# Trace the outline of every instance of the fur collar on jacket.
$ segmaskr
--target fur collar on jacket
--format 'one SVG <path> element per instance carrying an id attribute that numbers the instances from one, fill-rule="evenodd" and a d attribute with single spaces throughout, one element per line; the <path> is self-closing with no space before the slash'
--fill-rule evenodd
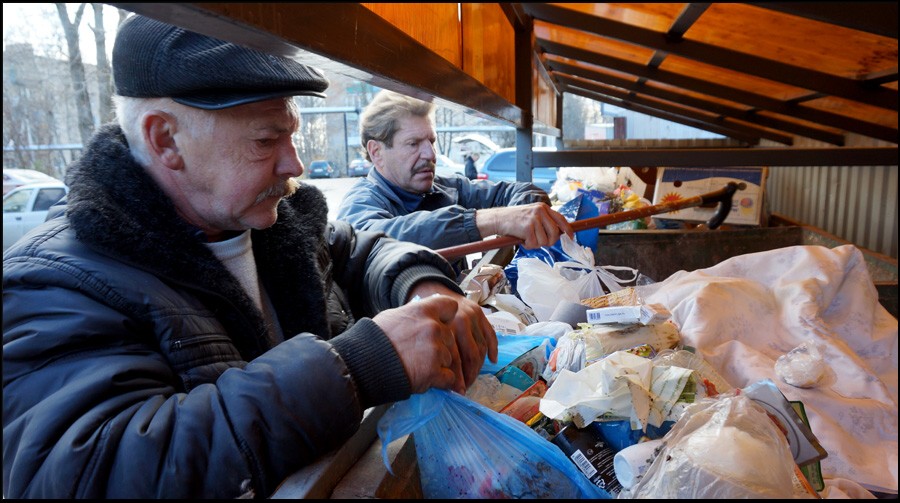
<path id="1" fill-rule="evenodd" d="M 151 272 L 167 281 L 188 289 L 203 300 L 222 322 L 244 357 L 251 359 L 268 349 L 266 332 L 261 315 L 236 280 L 204 245 L 202 232 L 179 217 L 171 201 L 132 157 L 121 129 L 112 124 L 102 127 L 94 136 L 81 158 L 70 167 L 65 181 L 70 188 L 66 212 L 78 239 L 114 258 Z M 304 184 L 296 194 L 280 203 L 278 220 L 272 228 L 252 233 L 254 252 L 260 276 L 274 304 L 286 337 L 301 332 L 310 332 L 328 338 L 323 280 L 318 267 L 318 259 L 327 222 L 327 204 L 322 192 Z"/>

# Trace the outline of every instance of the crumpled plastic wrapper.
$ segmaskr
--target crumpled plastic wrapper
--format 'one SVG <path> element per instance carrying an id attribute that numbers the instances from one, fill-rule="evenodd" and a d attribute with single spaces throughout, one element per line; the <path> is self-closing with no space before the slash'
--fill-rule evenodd
<path id="1" fill-rule="evenodd" d="M 669 416 L 694 370 L 667 366 L 655 366 L 651 360 L 622 351 L 618 351 L 576 373 L 563 369 L 541 400 L 540 412 L 552 419 L 574 422 L 578 428 L 582 428 L 605 414 L 617 417 L 629 418 L 632 429 L 646 429 L 648 424 L 659 427 Z"/>
<path id="2" fill-rule="evenodd" d="M 471 273 L 462 282 L 461 287 L 469 299 L 481 305 L 488 301 L 489 298 L 499 293 L 505 293 L 509 286 L 509 282 L 502 267 L 495 264 L 485 264 L 480 267 L 477 272 Z"/>
<path id="3" fill-rule="evenodd" d="M 697 371 L 702 382 L 707 388 L 709 395 L 713 396 L 719 393 L 725 393 L 733 390 L 733 386 L 724 379 L 702 356 L 683 349 L 666 349 L 659 352 L 653 359 L 656 365 L 667 365 L 680 367 L 690 369 Z"/>
<path id="4" fill-rule="evenodd" d="M 799 388 L 809 388 L 814 387 L 819 383 L 828 368 L 814 340 L 808 340 L 786 354 L 779 357 L 776 361 L 774 367 L 776 375 L 786 383 Z"/>

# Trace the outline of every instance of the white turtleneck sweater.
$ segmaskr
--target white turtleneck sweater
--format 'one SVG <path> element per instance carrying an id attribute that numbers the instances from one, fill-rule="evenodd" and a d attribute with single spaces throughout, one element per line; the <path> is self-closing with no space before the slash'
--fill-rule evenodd
<path id="1" fill-rule="evenodd" d="M 269 336 L 274 344 L 283 341 L 283 335 L 272 305 L 270 300 L 259 280 L 252 247 L 251 236 L 251 231 L 248 230 L 233 238 L 218 242 L 206 243 L 206 245 L 214 254 L 238 280 L 261 313 L 267 325 Z"/>

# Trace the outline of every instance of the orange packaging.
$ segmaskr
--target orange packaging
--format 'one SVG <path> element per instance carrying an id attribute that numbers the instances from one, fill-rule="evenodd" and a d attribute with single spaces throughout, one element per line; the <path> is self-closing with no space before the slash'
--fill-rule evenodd
<path id="1" fill-rule="evenodd" d="M 501 409 L 499 412 L 511 416 L 525 424 L 539 413 L 540 400 L 547 390 L 547 384 L 542 380 L 538 380 L 514 400 Z"/>

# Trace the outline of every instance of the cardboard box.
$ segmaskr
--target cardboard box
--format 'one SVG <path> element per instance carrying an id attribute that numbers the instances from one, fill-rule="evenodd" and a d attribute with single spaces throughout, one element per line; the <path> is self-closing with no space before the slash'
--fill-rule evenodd
<path id="1" fill-rule="evenodd" d="M 717 190 L 725 186 L 730 181 L 742 182 L 746 184 L 746 188 L 737 192 L 734 197 L 731 211 L 724 223 L 734 225 L 762 225 L 765 215 L 763 210 L 765 186 L 768 171 L 767 167 L 700 168 L 690 167 L 660 167 L 657 172 L 657 179 L 653 200 L 654 205 L 669 201 L 696 196 Z M 694 207 L 657 215 L 660 219 L 696 222 L 705 222 L 715 214 L 716 207 Z"/>

